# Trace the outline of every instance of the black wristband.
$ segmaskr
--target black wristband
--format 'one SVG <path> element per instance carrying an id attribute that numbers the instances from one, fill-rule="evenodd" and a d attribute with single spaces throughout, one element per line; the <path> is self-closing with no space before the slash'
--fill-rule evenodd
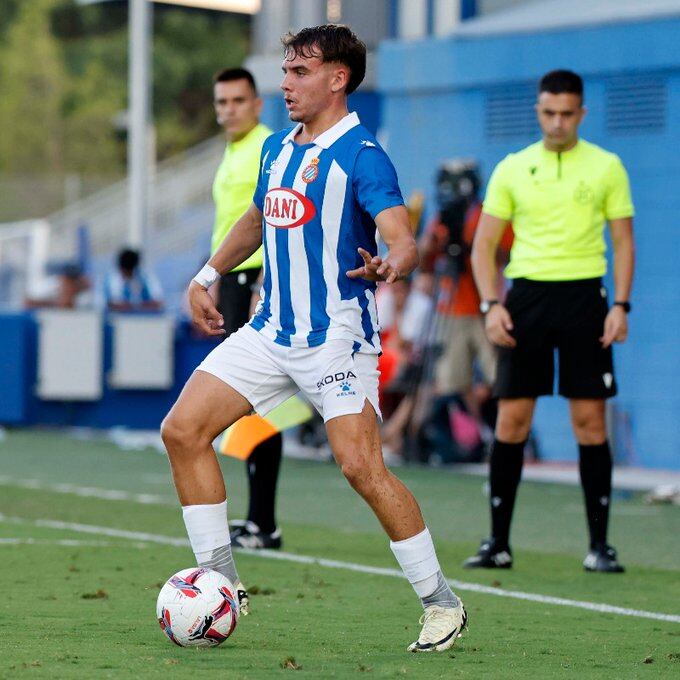
<path id="1" fill-rule="evenodd" d="M 630 302 L 626 301 L 616 301 L 612 304 L 615 306 L 619 306 L 623 308 L 623 309 L 626 313 L 630 313 L 632 309 L 632 306 Z"/>

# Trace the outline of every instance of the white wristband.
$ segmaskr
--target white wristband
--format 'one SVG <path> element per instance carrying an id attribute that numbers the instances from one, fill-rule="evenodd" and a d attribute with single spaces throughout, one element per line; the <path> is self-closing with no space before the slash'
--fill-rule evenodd
<path id="1" fill-rule="evenodd" d="M 220 274 L 213 267 L 208 264 L 206 264 L 193 279 L 193 280 L 206 289 L 210 288 L 220 277 Z"/>

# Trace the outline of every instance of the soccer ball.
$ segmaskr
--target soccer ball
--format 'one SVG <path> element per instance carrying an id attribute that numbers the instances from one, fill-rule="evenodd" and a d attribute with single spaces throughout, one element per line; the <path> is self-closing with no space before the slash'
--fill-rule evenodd
<path id="1" fill-rule="evenodd" d="M 209 569 L 195 567 L 179 571 L 166 582 L 159 593 L 156 610 L 160 627 L 170 640 L 180 646 L 217 646 L 226 640 L 235 629 L 239 614 L 239 604 L 236 590 L 230 581 L 220 573 Z"/>

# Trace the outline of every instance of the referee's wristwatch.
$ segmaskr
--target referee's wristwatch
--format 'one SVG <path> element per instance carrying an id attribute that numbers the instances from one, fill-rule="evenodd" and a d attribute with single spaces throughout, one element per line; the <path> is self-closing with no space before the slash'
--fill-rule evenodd
<path id="1" fill-rule="evenodd" d="M 489 312 L 492 306 L 499 303 L 499 299 L 491 299 L 489 300 L 482 300 L 479 306 L 480 312 L 485 315 Z"/>
<path id="2" fill-rule="evenodd" d="M 620 306 L 627 314 L 631 312 L 632 308 L 631 302 L 627 301 L 615 301 L 612 306 Z"/>

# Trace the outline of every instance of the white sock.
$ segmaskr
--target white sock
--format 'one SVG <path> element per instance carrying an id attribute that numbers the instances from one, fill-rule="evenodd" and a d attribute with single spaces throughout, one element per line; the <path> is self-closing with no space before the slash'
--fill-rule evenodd
<path id="1" fill-rule="evenodd" d="M 427 526 L 423 531 L 412 537 L 399 541 L 390 541 L 390 547 L 402 570 L 420 598 L 431 594 L 437 587 L 437 575 L 440 569 L 433 542 Z"/>
<path id="2" fill-rule="evenodd" d="M 390 541 L 390 546 L 404 573 L 420 599 L 424 607 L 434 605 L 446 607 L 456 607 L 459 601 L 444 579 L 436 554 L 433 542 L 429 531 L 426 527 L 421 533 L 401 541 Z"/>
<path id="3" fill-rule="evenodd" d="M 182 506 L 183 516 L 190 542 L 198 564 L 223 573 L 235 586 L 239 580 L 231 552 L 231 544 L 227 516 L 227 500 L 217 504 Z"/>

